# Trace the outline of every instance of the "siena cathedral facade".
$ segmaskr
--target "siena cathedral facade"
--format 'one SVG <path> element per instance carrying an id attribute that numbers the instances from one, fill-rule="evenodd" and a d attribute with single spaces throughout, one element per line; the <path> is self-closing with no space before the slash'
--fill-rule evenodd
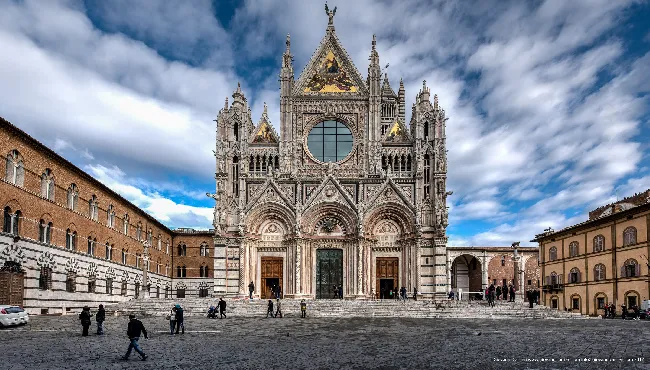
<path id="1" fill-rule="evenodd" d="M 249 283 L 254 283 L 255 296 L 268 299 L 273 286 L 280 286 L 285 298 L 331 298 L 340 286 L 345 297 L 367 298 L 384 290 L 405 287 L 411 295 L 415 288 L 422 295 L 430 297 L 448 292 L 446 249 L 447 206 L 446 173 L 445 112 L 424 82 L 411 109 L 410 123 L 406 124 L 405 88 L 401 80 L 396 94 L 382 70 L 373 35 L 367 77 L 363 78 L 336 36 L 332 12 L 328 12 L 329 22 L 325 35 L 306 67 L 296 81 L 288 35 L 280 75 L 280 133 L 271 124 L 266 109 L 257 123 L 252 120 L 249 104 L 239 85 L 217 117 L 216 160 L 216 192 L 208 195 L 216 200 L 214 215 L 215 239 L 215 292 L 231 296 L 248 295 Z"/>

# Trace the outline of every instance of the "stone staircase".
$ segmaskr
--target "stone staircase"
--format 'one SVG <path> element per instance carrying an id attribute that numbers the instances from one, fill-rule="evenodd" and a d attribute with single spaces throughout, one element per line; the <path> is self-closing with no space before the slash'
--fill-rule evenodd
<path id="1" fill-rule="evenodd" d="M 478 319 L 482 318 L 501 319 L 517 318 L 528 319 L 589 319 L 589 316 L 551 309 L 544 306 L 536 306 L 532 309 L 528 308 L 528 304 L 521 302 L 497 302 L 496 307 L 489 307 L 486 301 L 454 302 L 436 302 L 425 300 L 403 302 L 392 300 L 307 300 L 307 316 L 312 317 L 331 317 L 342 318 L 365 317 L 438 318 L 469 318 Z M 187 298 L 185 299 L 136 299 L 106 307 L 107 314 L 126 315 L 133 313 L 141 317 L 167 315 L 175 304 L 179 304 L 184 308 L 185 316 L 206 316 L 210 305 L 216 306 L 218 299 L 210 298 Z M 265 317 L 268 300 L 231 299 L 227 298 L 227 313 L 229 317 Z M 282 309 L 284 317 L 300 317 L 300 300 L 282 299 Z"/>

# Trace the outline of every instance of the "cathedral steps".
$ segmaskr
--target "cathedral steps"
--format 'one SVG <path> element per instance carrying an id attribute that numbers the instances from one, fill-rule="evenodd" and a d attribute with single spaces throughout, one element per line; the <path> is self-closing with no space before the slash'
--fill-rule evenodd
<path id="1" fill-rule="evenodd" d="M 584 319 L 589 317 L 576 313 L 554 310 L 544 306 L 536 306 L 530 310 L 527 304 L 520 302 L 513 303 L 503 302 L 498 302 L 495 307 L 489 307 L 486 302 L 481 301 L 467 302 L 454 302 L 450 304 L 443 302 L 439 305 L 431 301 L 411 301 L 403 302 L 392 300 L 307 300 L 307 316 L 312 317 L 336 317 L 341 318 L 364 317 L 444 318 L 486 318 L 499 319 L 516 318 L 539 319 Z M 185 316 L 205 316 L 210 305 L 217 306 L 218 299 L 209 298 L 159 299 L 137 299 L 106 307 L 107 314 L 126 315 L 133 313 L 140 316 L 166 316 L 175 304 L 181 304 L 185 311 Z M 257 299 L 253 300 L 244 299 L 238 300 L 227 299 L 227 314 L 231 317 L 264 317 L 266 313 L 268 300 Z M 282 300 L 282 309 L 284 317 L 300 317 L 300 300 Z M 274 309 L 276 303 L 274 299 Z"/>

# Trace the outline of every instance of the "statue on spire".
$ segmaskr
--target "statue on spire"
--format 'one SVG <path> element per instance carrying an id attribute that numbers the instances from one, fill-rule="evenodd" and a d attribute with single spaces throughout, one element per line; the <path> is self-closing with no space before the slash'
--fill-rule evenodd
<path id="1" fill-rule="evenodd" d="M 335 15 L 337 7 L 334 7 L 333 11 L 330 11 L 328 6 L 326 2 L 325 6 L 325 10 L 327 15 L 328 15 L 329 19 L 328 25 L 333 25 L 333 19 Z"/>

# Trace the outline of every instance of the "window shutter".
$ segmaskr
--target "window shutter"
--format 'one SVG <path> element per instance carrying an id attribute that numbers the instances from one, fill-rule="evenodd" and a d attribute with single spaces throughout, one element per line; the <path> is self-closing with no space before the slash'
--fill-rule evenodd
<path id="1" fill-rule="evenodd" d="M 24 179 L 24 168 L 21 161 L 16 169 L 16 183 L 15 185 L 22 187 L 23 187 Z"/>
<path id="2" fill-rule="evenodd" d="M 43 175 L 42 177 L 41 180 L 41 195 L 44 197 L 46 197 L 47 193 L 47 182 Z"/>
<path id="3" fill-rule="evenodd" d="M 626 267 L 624 264 L 621 268 L 621 273 L 620 277 L 627 277 L 626 274 Z"/>
<path id="4" fill-rule="evenodd" d="M 641 268 L 640 264 L 637 263 L 635 266 L 635 275 L 636 277 L 640 277 L 641 275 L 640 270 L 640 266 Z"/>
<path id="5" fill-rule="evenodd" d="M 577 273 L 577 278 L 576 283 L 580 283 L 581 281 L 581 273 L 579 270 Z"/>
<path id="6" fill-rule="evenodd" d="M 550 276 L 547 276 L 545 277 L 546 285 L 551 285 L 551 278 Z"/>
<path id="7" fill-rule="evenodd" d="M 558 277 L 558 284 L 563 284 L 563 274 L 559 274 Z"/>
<path id="8" fill-rule="evenodd" d="M 49 200 L 54 201 L 55 199 L 55 193 L 54 195 L 55 188 L 55 184 L 54 179 L 50 179 L 49 183 L 48 184 L 49 190 L 48 188 Z"/>
<path id="9" fill-rule="evenodd" d="M 6 159 L 6 165 L 5 180 L 9 182 L 10 182 L 13 180 L 14 168 L 13 162 L 10 158 L 10 156 L 9 155 Z"/>

